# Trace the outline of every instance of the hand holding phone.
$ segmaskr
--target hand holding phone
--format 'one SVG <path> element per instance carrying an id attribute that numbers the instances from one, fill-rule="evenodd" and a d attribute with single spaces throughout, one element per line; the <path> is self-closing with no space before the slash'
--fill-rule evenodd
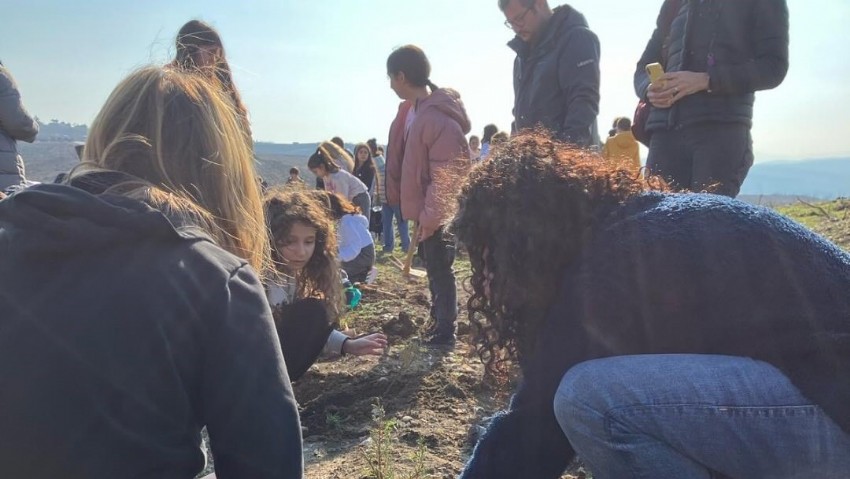
<path id="1" fill-rule="evenodd" d="M 657 83 L 661 78 L 664 74 L 664 69 L 660 63 L 651 63 L 647 64 L 645 68 L 648 75 L 651 83 Z"/>

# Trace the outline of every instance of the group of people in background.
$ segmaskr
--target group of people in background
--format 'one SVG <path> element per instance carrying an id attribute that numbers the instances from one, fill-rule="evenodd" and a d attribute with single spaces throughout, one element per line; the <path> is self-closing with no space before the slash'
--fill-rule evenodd
<path id="1" fill-rule="evenodd" d="M 116 87 L 95 119 L 79 163 L 60 183 L 31 186 L 0 200 L 0 444 L 0 477 L 112 477 L 142 474 L 189 478 L 201 471 L 200 429 L 208 429 L 217 477 L 302 478 L 301 428 L 290 381 L 301 377 L 321 354 L 381 355 L 388 341 L 380 332 L 357 336 L 340 325 L 340 318 L 356 301 L 353 283 L 368 281 L 377 257 L 369 219 L 380 209 L 383 252 L 394 250 L 393 218 L 397 220 L 402 250 L 417 248 L 428 275 L 431 325 L 423 341 L 435 347 L 454 346 L 458 303 L 454 264 L 458 241 L 466 247 L 471 266 L 469 311 L 479 355 L 493 374 L 518 363 L 523 377 L 508 410 L 493 417 L 462 474 L 462 478 L 558 478 L 577 453 L 600 479 L 632 477 L 838 477 L 850 469 L 850 254 L 776 213 L 722 196 L 735 196 L 752 161 L 750 131 L 754 91 L 779 85 L 787 70 L 788 16 L 784 0 L 666 0 L 633 79 L 637 94 L 649 107 L 645 128 L 651 135 L 646 175 L 641 174 L 630 120 L 619 118 L 600 156 L 598 126 L 600 42 L 582 15 L 567 4 L 551 9 L 546 0 L 496 0 L 515 39 L 513 137 L 488 124 L 480 137 L 469 137 L 471 123 L 457 90 L 434 85 L 424 50 L 411 44 L 394 49 L 385 62 L 391 90 L 402 100 L 390 123 L 385 157 L 374 139 L 348 150 L 340 138 L 321 143 L 306 162 L 321 188 L 308 190 L 295 167 L 286 185 L 262 190 L 254 169 L 249 118 L 230 74 L 221 39 L 211 26 L 192 20 L 179 31 L 175 61 L 134 71 Z M 32 141 L 38 127 L 26 113 L 11 77 L 0 66 L 0 180 L 21 183 L 25 178 L 14 140 Z M 650 83 L 644 66 L 658 61 L 668 72 Z"/>

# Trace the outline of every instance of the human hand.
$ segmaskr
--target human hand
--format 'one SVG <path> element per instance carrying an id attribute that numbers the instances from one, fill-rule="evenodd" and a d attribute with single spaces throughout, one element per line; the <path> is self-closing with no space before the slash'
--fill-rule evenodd
<path id="1" fill-rule="evenodd" d="M 358 338 L 353 338 L 346 341 L 343 345 L 343 353 L 356 356 L 369 355 L 382 355 L 387 345 L 387 339 L 385 335 L 381 333 L 375 333 Z"/>
<path id="2" fill-rule="evenodd" d="M 419 242 L 421 242 L 432 236 L 436 232 L 437 228 L 426 227 L 420 223 L 418 230 L 418 238 Z"/>
<path id="3" fill-rule="evenodd" d="M 660 78 L 658 82 L 651 84 L 647 92 L 647 98 L 652 105 L 658 108 L 668 108 L 684 97 L 709 89 L 709 75 L 704 72 L 698 72 L 682 71 L 666 73 Z"/>

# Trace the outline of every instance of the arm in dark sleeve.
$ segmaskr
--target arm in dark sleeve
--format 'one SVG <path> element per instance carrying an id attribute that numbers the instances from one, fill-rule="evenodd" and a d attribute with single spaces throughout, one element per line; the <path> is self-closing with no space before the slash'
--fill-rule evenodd
<path id="1" fill-rule="evenodd" d="M 10 73 L 0 64 L 0 128 L 13 138 L 20 141 L 33 142 L 38 132 L 38 124 L 25 109 L 22 103 L 19 91 Z"/>
<path id="2" fill-rule="evenodd" d="M 204 376 L 202 387 L 202 413 L 208 429 L 215 465 L 216 476 L 220 479 L 237 478 L 301 478 L 303 474 L 300 424 L 296 404 L 273 323 L 271 312 L 258 279 L 249 267 L 243 266 L 232 274 L 226 286 L 226 291 L 216 295 L 209 310 L 209 323 L 205 345 Z"/>
<path id="3" fill-rule="evenodd" d="M 558 479 L 576 454 L 559 426 L 554 415 L 553 401 L 560 377 L 559 375 L 554 385 L 537 385 L 524 381 L 513 398 L 509 410 L 498 414 L 493 419 L 491 424 L 476 446 L 470 459 L 460 479 L 514 479 L 521 478 Z"/>
<path id="4" fill-rule="evenodd" d="M 564 108 L 566 113 L 559 137 L 563 140 L 583 146 L 591 142 L 594 127 L 599 109 L 600 89 L 600 46 L 597 36 L 587 28 L 576 28 L 569 34 L 560 54 L 559 63 L 559 83 L 562 89 L 566 91 Z"/>
<path id="5" fill-rule="evenodd" d="M 726 94 L 736 94 L 747 93 L 774 88 L 784 80 L 789 66 L 789 18 L 786 0 L 758 0 L 755 5 L 756 10 L 752 16 L 754 23 L 751 37 L 754 42 L 753 58 L 745 63 L 731 65 L 727 64 L 717 64 L 709 68 L 710 89 L 713 93 Z"/>
<path id="6" fill-rule="evenodd" d="M 541 332 L 530 356 L 523 366 L 523 380 L 512 400 L 508 411 L 495 417 L 484 436 L 479 441 L 461 479 L 474 479 L 559 478 L 575 456 L 575 452 L 557 422 L 554 412 L 554 396 L 563 376 L 571 366 L 595 357 L 590 352 L 596 343 L 578 328 L 585 306 L 579 299 L 583 296 L 575 292 L 576 279 L 571 271 L 564 276 L 559 294 L 541 324 Z"/>
<path id="7" fill-rule="evenodd" d="M 654 30 L 641 57 L 637 63 L 633 78 L 633 82 L 636 95 L 642 99 L 646 99 L 646 93 L 650 83 L 650 79 L 646 71 L 646 65 L 653 63 L 661 63 L 663 59 L 661 58 L 663 37 L 662 39 L 662 30 L 660 24 L 663 14 L 663 9 L 659 16 Z"/>

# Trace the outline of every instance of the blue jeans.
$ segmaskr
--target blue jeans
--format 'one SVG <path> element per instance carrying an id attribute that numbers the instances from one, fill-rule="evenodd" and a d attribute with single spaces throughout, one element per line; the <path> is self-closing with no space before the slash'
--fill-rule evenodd
<path id="1" fill-rule="evenodd" d="M 402 219 L 401 210 L 401 206 L 391 206 L 387 204 L 382 204 L 383 239 L 384 243 L 383 248 L 383 252 L 391 252 L 394 248 L 394 236 L 392 226 L 394 217 L 396 218 L 401 244 L 401 248 L 405 253 L 410 246 L 410 241 L 408 229 L 408 222 Z"/>
<path id="2" fill-rule="evenodd" d="M 850 477 L 850 437 L 817 406 L 803 396 L 781 372 L 770 364 L 743 357 L 683 354 L 622 356 L 588 361 L 574 366 L 563 377 L 554 399 L 555 417 L 574 448 L 597 479 L 651 478 L 702 479 L 724 477 L 739 479 L 759 478 Z"/>

